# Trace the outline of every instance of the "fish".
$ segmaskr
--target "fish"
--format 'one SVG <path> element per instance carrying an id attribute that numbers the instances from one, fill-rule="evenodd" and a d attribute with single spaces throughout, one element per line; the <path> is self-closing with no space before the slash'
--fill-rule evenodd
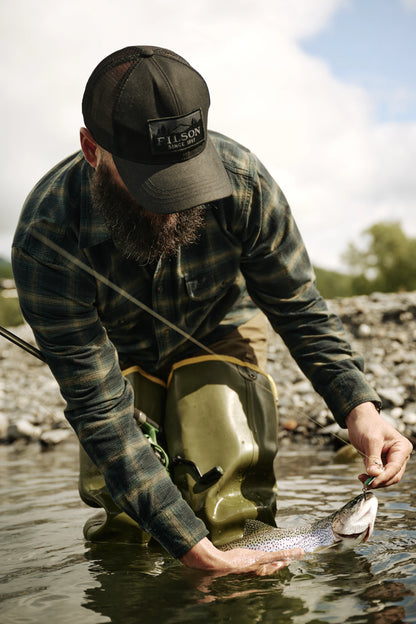
<path id="1" fill-rule="evenodd" d="M 373 532 L 378 506 L 377 498 L 371 492 L 365 491 L 348 502 L 338 510 L 322 519 L 311 523 L 289 528 L 273 527 L 257 520 L 249 519 L 245 522 L 243 537 L 233 541 L 221 547 L 222 550 L 230 550 L 236 548 L 244 548 L 269 552 L 273 552 L 286 549 L 301 548 L 306 553 L 310 553 L 336 547 L 341 550 L 348 549 L 365 542 L 370 538 Z"/>

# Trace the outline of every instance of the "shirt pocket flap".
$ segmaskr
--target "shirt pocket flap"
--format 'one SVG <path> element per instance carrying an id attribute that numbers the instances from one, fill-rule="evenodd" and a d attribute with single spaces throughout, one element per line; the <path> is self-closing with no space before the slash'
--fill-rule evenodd
<path id="1" fill-rule="evenodd" d="M 226 288 L 227 284 L 226 280 L 217 279 L 214 274 L 205 273 L 196 277 L 192 275 L 192 278 L 185 278 L 187 293 L 190 299 L 196 301 L 200 301 L 212 299 L 216 297 Z"/>

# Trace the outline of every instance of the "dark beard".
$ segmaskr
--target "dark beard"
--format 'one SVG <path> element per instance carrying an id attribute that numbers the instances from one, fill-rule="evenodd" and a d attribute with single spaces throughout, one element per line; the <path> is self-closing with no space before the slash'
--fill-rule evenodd
<path id="1" fill-rule="evenodd" d="M 114 243 L 124 257 L 146 264 L 155 263 L 161 256 L 168 257 L 175 256 L 181 246 L 187 247 L 198 240 L 200 229 L 204 222 L 205 206 L 200 206 L 172 214 L 157 214 L 144 210 L 128 192 L 112 180 L 111 172 L 108 166 L 103 163 L 96 167 L 91 186 L 91 195 L 93 207 L 101 214 L 111 234 Z"/>

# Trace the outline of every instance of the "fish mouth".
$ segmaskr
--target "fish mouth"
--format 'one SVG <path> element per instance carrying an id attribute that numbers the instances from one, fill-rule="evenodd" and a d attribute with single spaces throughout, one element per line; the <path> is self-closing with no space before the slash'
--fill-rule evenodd
<path id="1" fill-rule="evenodd" d="M 337 543 L 343 542 L 346 547 L 361 543 L 367 542 L 373 532 L 375 519 L 377 510 L 377 499 L 372 493 L 366 493 L 361 495 L 342 508 L 334 517 L 332 527 L 334 537 Z"/>
<path id="2" fill-rule="evenodd" d="M 338 533 L 335 535 L 338 541 L 347 541 L 349 540 L 355 543 L 363 543 L 367 542 L 372 533 L 373 525 L 369 524 L 367 528 L 363 532 L 353 533 L 348 534 Z"/>

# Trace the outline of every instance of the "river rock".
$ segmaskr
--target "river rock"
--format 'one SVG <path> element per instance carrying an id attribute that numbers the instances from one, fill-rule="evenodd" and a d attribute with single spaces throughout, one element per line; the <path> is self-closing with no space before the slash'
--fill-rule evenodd
<path id="1" fill-rule="evenodd" d="M 405 396 L 406 392 L 404 388 L 400 386 L 396 388 L 379 388 L 378 393 L 382 401 L 385 408 L 390 407 L 399 407 L 403 405 L 405 401 Z"/>
<path id="2" fill-rule="evenodd" d="M 21 438 L 24 438 L 28 440 L 39 440 L 42 433 L 42 429 L 38 426 L 33 425 L 26 419 L 22 418 L 9 425 L 8 429 L 7 436 L 10 441 L 14 441 Z"/>
<path id="3" fill-rule="evenodd" d="M 343 320 L 348 339 L 354 350 L 365 357 L 367 377 L 383 400 L 382 415 L 398 429 L 412 440 L 416 440 L 416 292 L 391 294 L 375 293 L 371 295 L 331 300 L 327 306 Z M 64 404 L 57 384 L 47 366 L 15 345 L 0 336 L 0 441 L 12 443 L 33 441 L 45 447 L 52 448 L 75 435 L 64 418 Z M 280 337 L 270 330 L 267 372 L 275 379 L 279 397 L 280 432 L 279 439 L 285 445 L 308 440 L 315 444 L 331 444 L 336 447 L 340 446 L 339 437 L 345 437 L 346 432 L 338 427 L 323 400 L 318 396 L 289 353 Z M 34 345 L 33 335 L 28 325 L 22 325 L 10 331 Z"/>
<path id="4" fill-rule="evenodd" d="M 416 292 L 391 294 L 377 293 L 367 296 L 335 299 L 328 302 L 329 308 L 340 317 L 346 330 L 347 337 L 354 350 L 365 358 L 365 371 L 368 379 L 382 399 L 383 406 L 382 415 L 400 431 L 410 438 L 413 443 L 416 439 L 416 349 Z M 324 429 L 333 422 L 333 418 L 322 399 L 317 395 L 287 351 L 281 339 L 271 332 L 270 337 L 273 344 L 269 350 L 268 371 L 275 379 L 279 395 L 279 413 L 283 420 L 295 417 L 299 423 L 307 424 L 310 440 L 319 442 L 331 436 L 332 429 Z M 280 432 L 280 438 L 289 437 L 295 441 L 299 438 L 299 427 L 294 432 L 286 430 Z M 305 392 L 305 381 L 310 387 L 309 393 Z"/>
<path id="5" fill-rule="evenodd" d="M 402 412 L 402 419 L 404 423 L 412 429 L 412 431 L 416 431 L 416 404 L 409 404 Z"/>
<path id="6" fill-rule="evenodd" d="M 2 412 L 0 412 L 0 442 L 6 441 L 8 437 L 9 420 L 6 414 Z"/>
<path id="7" fill-rule="evenodd" d="M 56 445 L 66 440 L 71 437 L 71 430 L 67 429 L 54 429 L 56 430 L 51 430 L 43 432 L 40 437 L 40 442 L 43 447 L 51 447 Z"/>
<path id="8" fill-rule="evenodd" d="M 360 338 L 367 338 L 371 336 L 372 334 L 372 330 L 370 326 L 365 323 L 363 323 L 359 325 L 357 332 L 357 336 Z"/>

